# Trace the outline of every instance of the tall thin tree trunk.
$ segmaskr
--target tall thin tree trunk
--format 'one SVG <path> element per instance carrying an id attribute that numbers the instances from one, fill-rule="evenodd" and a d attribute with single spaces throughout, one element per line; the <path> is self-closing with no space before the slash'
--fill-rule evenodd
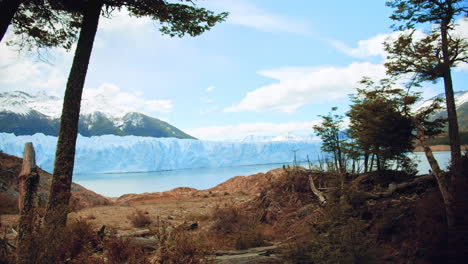
<path id="1" fill-rule="evenodd" d="M 427 159 L 431 167 L 433 175 L 436 179 L 441 195 L 443 199 L 446 213 L 447 225 L 451 229 L 454 225 L 455 216 L 454 199 L 453 195 L 450 190 L 449 185 L 444 177 L 436 159 L 435 158 L 432 151 L 427 142 L 428 138 L 425 134 L 423 126 L 419 123 L 417 126 L 417 138 L 424 150 Z"/>
<path id="2" fill-rule="evenodd" d="M 100 15 L 103 4 L 103 0 L 87 1 L 87 6 L 83 16 L 83 20 L 81 30 L 67 84 L 64 99 L 60 127 L 56 152 L 53 176 L 50 192 L 49 200 L 45 217 L 45 225 L 49 232 L 53 234 L 56 228 L 60 228 L 66 225 L 67 215 L 69 210 L 68 206 L 71 194 L 70 193 L 74 163 L 76 142 L 78 131 L 78 126 L 81 98 L 94 41 L 97 30 Z"/>
<path id="3" fill-rule="evenodd" d="M 446 99 L 447 115 L 448 123 L 449 139 L 451 150 L 451 161 L 452 167 L 455 172 L 452 176 L 452 182 L 454 182 L 460 171 L 459 167 L 461 158 L 461 149 L 460 144 L 458 122 L 455 102 L 453 88 L 453 84 L 451 75 L 450 64 L 450 56 L 448 48 L 448 25 L 450 20 L 446 21 L 442 21 L 440 29 L 441 29 L 442 52 L 443 60 L 443 76 Z"/>
<path id="4" fill-rule="evenodd" d="M 364 173 L 367 173 L 369 169 L 368 170 L 369 164 L 368 165 L 369 160 L 369 153 L 366 151 L 364 155 Z"/>
<path id="5" fill-rule="evenodd" d="M 3 0 L 1 1 L 0 2 L 0 42 L 2 41 L 5 34 L 11 22 L 21 3 L 21 1 L 19 0 Z"/>
<path id="6" fill-rule="evenodd" d="M 377 170 L 377 171 L 381 171 L 381 162 L 380 155 L 377 154 L 376 156 Z"/>

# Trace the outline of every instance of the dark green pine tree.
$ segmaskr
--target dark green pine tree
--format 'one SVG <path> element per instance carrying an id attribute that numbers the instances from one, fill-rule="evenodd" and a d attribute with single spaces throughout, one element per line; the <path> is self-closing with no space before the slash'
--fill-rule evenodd
<path id="1" fill-rule="evenodd" d="M 191 0 L 181 0 L 177 3 L 161 0 L 65 0 L 60 2 L 62 9 L 72 13 L 80 13 L 83 17 L 79 38 L 66 87 L 54 166 L 53 177 L 45 219 L 45 225 L 49 232 L 49 237 L 53 238 L 56 229 L 63 227 L 66 223 L 74 163 L 76 140 L 77 136 L 81 97 L 93 46 L 94 40 L 100 17 L 105 11 L 117 9 L 126 8 L 132 16 L 141 17 L 145 16 L 161 23 L 161 33 L 181 37 L 185 35 L 196 36 L 211 28 L 217 23 L 222 21 L 227 17 L 227 13 L 215 14 L 211 11 L 195 6 Z"/>
<path id="2" fill-rule="evenodd" d="M 441 77 L 444 82 L 448 120 L 449 137 L 451 150 L 452 166 L 458 172 L 461 155 L 459 133 L 451 72 L 451 68 L 462 62 L 468 62 L 468 44 L 466 40 L 453 34 L 454 20 L 459 16 L 466 16 L 468 12 L 468 1 L 464 0 L 395 0 L 386 2 L 388 6 L 393 7 L 394 11 L 390 18 L 397 22 L 402 22 L 400 26 L 393 26 L 398 30 L 407 30 L 394 43 L 385 43 L 385 49 L 388 53 L 386 66 L 388 75 L 399 76 L 407 74 L 415 74 L 416 81 L 435 81 Z M 433 28 L 432 32 L 420 40 L 415 40 L 413 36 L 415 27 L 419 24 L 430 24 Z M 456 178 L 459 173 L 453 173 L 452 180 Z"/>

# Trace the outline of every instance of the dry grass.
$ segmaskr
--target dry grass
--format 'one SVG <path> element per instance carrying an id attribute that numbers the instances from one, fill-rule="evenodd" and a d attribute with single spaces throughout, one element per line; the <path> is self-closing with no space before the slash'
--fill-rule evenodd
<path id="1" fill-rule="evenodd" d="M 143 264 L 150 263 L 148 259 L 148 254 L 144 251 L 142 246 L 134 242 L 130 238 L 123 239 L 121 238 L 111 237 L 104 242 L 103 247 L 104 251 L 104 255 L 107 259 L 109 264 Z"/>
<path id="2" fill-rule="evenodd" d="M 148 212 L 146 212 L 146 213 L 140 210 L 136 209 L 134 213 L 130 215 L 127 216 L 127 219 L 129 219 L 133 226 L 133 227 L 140 228 L 146 227 L 150 225 L 152 222 L 151 218 L 148 216 Z"/>
<path id="3" fill-rule="evenodd" d="M 225 241 L 222 243 L 241 250 L 265 245 L 265 237 L 260 227 L 259 218 L 256 214 L 252 213 L 233 205 L 226 205 L 228 206 L 215 208 L 211 214 L 212 225 L 211 226 L 211 231 L 215 241 Z"/>

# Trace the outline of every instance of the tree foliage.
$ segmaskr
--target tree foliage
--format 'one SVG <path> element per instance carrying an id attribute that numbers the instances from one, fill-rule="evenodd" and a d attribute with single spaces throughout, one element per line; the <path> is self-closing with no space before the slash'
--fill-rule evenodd
<path id="1" fill-rule="evenodd" d="M 76 42 L 81 22 L 81 17 L 79 13 L 65 10 L 62 5 L 58 4 L 59 0 L 45 0 L 41 1 L 27 0 L 20 1 L 16 0 L 5 0 L 0 3 L 2 10 L 0 14 L 4 17 L 0 18 L 1 38 L 2 39 L 9 25 L 11 25 L 11 32 L 17 37 L 7 43 L 7 44 L 29 49 L 35 48 L 39 49 L 60 46 L 66 49 L 70 49 L 75 41 Z"/>
<path id="2" fill-rule="evenodd" d="M 419 40 L 415 38 L 415 30 L 400 35 L 398 39 L 393 42 L 388 42 L 384 43 L 385 49 L 388 53 L 387 60 L 385 64 L 388 73 L 394 76 L 398 76 L 415 73 L 415 80 L 419 82 L 428 81 L 434 81 L 443 77 L 448 67 L 455 67 L 459 62 L 468 62 L 468 42 L 464 39 L 455 37 L 451 38 L 448 44 L 448 66 L 445 62 L 442 56 L 442 50 L 440 38 L 440 34 L 435 32 L 426 36 Z"/>
<path id="3" fill-rule="evenodd" d="M 468 62 L 468 42 L 463 38 L 454 34 L 454 22 L 457 17 L 468 15 L 468 2 L 464 0 L 394 0 L 386 2 L 388 6 L 393 7 L 394 11 L 390 18 L 400 24 L 392 26 L 398 30 L 409 30 L 400 35 L 398 39 L 392 43 L 386 43 L 385 49 L 388 53 L 386 66 L 388 75 L 400 76 L 410 73 L 414 74 L 414 79 L 418 82 L 430 80 L 434 81 L 443 77 L 446 99 L 452 162 L 453 168 L 458 168 L 461 157 L 461 152 L 458 125 L 451 72 L 451 68 L 456 66 L 460 62 Z M 413 38 L 415 25 L 428 24 L 433 27 L 431 33 L 419 40 Z M 455 175 L 452 180 L 456 179 Z"/>
<path id="4" fill-rule="evenodd" d="M 346 140 L 344 137 L 341 126 L 342 126 L 343 120 L 344 117 L 334 113 L 337 109 L 337 107 L 333 107 L 329 113 L 325 116 L 320 116 L 322 120 L 321 124 L 313 126 L 315 132 L 322 140 L 321 151 L 332 154 L 334 161 L 335 167 L 338 171 L 343 172 L 345 171 L 345 160 L 343 156 L 344 154 L 344 145 Z"/>
<path id="5" fill-rule="evenodd" d="M 365 78 L 360 82 L 366 86 L 364 89 L 357 89 L 358 94 L 352 97 L 353 104 L 350 110 L 347 114 L 350 119 L 349 135 L 354 139 L 364 155 L 370 155 L 376 157 L 377 170 L 384 169 L 389 161 L 396 160 L 404 158 L 403 154 L 412 151 L 414 145 L 412 145 L 414 125 L 411 118 L 404 113 L 408 113 L 408 106 L 415 102 L 416 98 L 406 95 L 402 89 L 393 88 L 393 82 L 387 79 L 381 80 L 379 85 L 367 78 Z"/>
<path id="6" fill-rule="evenodd" d="M 395 21 L 404 23 L 400 25 L 394 24 L 393 27 L 398 30 L 413 29 L 417 25 L 423 23 L 436 23 L 440 24 L 444 20 L 451 21 L 458 15 L 468 15 L 468 9 L 466 0 L 394 0 L 386 2 L 386 5 L 395 9 L 394 13 L 389 17 Z"/>

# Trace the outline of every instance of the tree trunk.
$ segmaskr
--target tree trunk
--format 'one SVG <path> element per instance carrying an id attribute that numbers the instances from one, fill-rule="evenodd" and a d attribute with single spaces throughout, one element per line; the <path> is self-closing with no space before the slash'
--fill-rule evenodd
<path id="1" fill-rule="evenodd" d="M 444 176 L 427 142 L 427 137 L 424 133 L 424 129 L 421 124 L 417 124 L 417 138 L 423 148 L 428 161 L 432 169 L 432 173 L 436 179 L 440 191 L 443 199 L 446 212 L 447 226 L 451 229 L 454 225 L 455 218 L 454 197 Z"/>
<path id="2" fill-rule="evenodd" d="M 364 157 L 364 173 L 367 173 L 369 169 L 368 170 L 369 154 L 368 152 L 365 152 Z"/>
<path id="3" fill-rule="evenodd" d="M 19 175 L 19 194 L 18 201 L 20 216 L 18 227 L 17 248 L 17 264 L 28 264 L 32 262 L 34 258 L 31 254 L 36 251 L 31 247 L 37 247 L 31 240 L 33 235 L 35 224 L 35 215 L 34 211 L 36 194 L 39 181 L 39 176 L 35 161 L 35 152 L 32 143 L 26 143 L 25 145 L 22 169 Z"/>
<path id="4" fill-rule="evenodd" d="M 376 156 L 377 170 L 377 171 L 381 171 L 381 161 L 380 156 L 378 153 Z"/>
<path id="5" fill-rule="evenodd" d="M 5 34 L 12 20 L 20 5 L 20 0 L 2 0 L 4 1 L 0 1 L 0 42 L 2 41 Z"/>
<path id="6" fill-rule="evenodd" d="M 101 11 L 103 4 L 103 0 L 88 1 L 86 9 L 83 15 L 83 20 L 79 38 L 72 65 L 69 75 L 64 98 L 61 120 L 54 166 L 53 178 L 51 186 L 49 200 L 45 217 L 45 226 L 53 234 L 55 229 L 66 225 L 67 215 L 69 210 L 68 206 L 71 194 L 70 193 L 74 163 L 76 142 L 78 131 L 78 125 L 82 93 L 86 75 Z"/>
<path id="7" fill-rule="evenodd" d="M 454 182 L 460 171 L 459 167 L 461 158 L 461 149 L 460 144 L 458 122 L 454 97 L 453 86 L 451 74 L 450 63 L 450 59 L 448 47 L 448 25 L 450 21 L 442 21 L 440 29 L 441 29 L 442 52 L 443 60 L 443 76 L 446 99 L 447 115 L 448 122 L 449 140 L 450 145 L 451 149 L 451 161 L 452 167 L 455 173 L 452 174 L 452 182 Z"/>

